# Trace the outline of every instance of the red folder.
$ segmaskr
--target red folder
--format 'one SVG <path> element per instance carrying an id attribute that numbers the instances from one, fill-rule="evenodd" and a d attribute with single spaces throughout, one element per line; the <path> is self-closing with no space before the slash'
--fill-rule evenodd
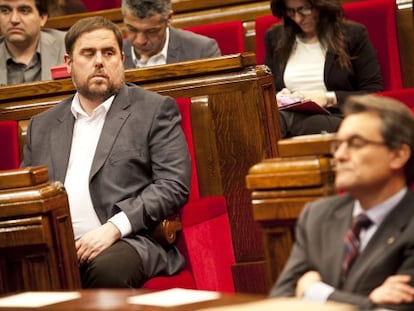
<path id="1" fill-rule="evenodd" d="M 329 115 L 330 113 L 328 110 L 314 102 L 310 100 L 303 100 L 305 101 L 296 102 L 291 104 L 287 104 L 279 107 L 279 110 L 293 111 L 312 114 L 325 114 Z"/>

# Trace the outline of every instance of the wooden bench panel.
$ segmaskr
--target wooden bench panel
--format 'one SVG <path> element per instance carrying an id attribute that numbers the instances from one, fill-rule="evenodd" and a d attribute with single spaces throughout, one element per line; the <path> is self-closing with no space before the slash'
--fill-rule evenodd
<path id="1" fill-rule="evenodd" d="M 0 233 L 0 284 L 0 294 L 12 292 L 34 290 L 70 290 L 79 289 L 81 286 L 72 227 L 67 198 L 62 184 L 58 182 L 49 183 L 46 167 L 34 167 L 20 170 L 8 170 L 0 172 Z"/>
<path id="2" fill-rule="evenodd" d="M 326 134 L 322 135 L 309 135 L 298 138 L 279 140 L 279 157 L 266 159 L 251 167 L 246 177 L 246 187 L 252 190 L 251 200 L 254 220 L 261 226 L 265 250 L 266 272 L 267 285 L 269 290 L 276 280 L 283 268 L 289 256 L 294 240 L 294 228 L 297 220 L 305 204 L 320 197 L 335 194 L 334 181 L 334 170 L 332 166 L 331 149 L 333 134 Z"/>

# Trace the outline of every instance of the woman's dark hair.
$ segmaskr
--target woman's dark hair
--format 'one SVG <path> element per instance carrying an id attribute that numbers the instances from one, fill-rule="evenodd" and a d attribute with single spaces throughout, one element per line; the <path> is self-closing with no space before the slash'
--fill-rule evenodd
<path id="1" fill-rule="evenodd" d="M 351 61 L 346 49 L 344 29 L 344 15 L 341 3 L 337 0 L 307 0 L 313 9 L 319 11 L 319 16 L 316 31 L 318 38 L 324 48 L 338 56 L 339 66 L 350 73 L 351 69 Z M 272 13 L 276 17 L 283 18 L 283 24 L 284 30 L 278 44 L 275 48 L 281 60 L 282 68 L 286 64 L 294 45 L 296 36 L 302 34 L 302 30 L 286 13 L 286 9 L 285 0 L 271 0 L 270 4 Z"/>

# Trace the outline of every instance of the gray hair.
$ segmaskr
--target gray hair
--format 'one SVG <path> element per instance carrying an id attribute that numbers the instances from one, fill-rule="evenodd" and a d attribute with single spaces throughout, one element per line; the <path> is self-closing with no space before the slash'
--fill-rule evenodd
<path id="1" fill-rule="evenodd" d="M 126 11 L 127 10 L 131 11 L 132 14 L 138 18 L 142 19 L 143 18 L 147 18 L 157 14 L 161 14 L 162 18 L 166 21 L 167 20 L 171 10 L 171 0 L 122 0 L 122 4 L 121 9 L 123 15 L 125 15 Z"/>

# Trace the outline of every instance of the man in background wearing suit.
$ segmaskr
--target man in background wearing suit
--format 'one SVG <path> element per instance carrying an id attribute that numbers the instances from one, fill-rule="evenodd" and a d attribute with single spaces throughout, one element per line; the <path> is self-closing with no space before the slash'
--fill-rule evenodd
<path id="1" fill-rule="evenodd" d="M 52 29 L 42 29 L 46 22 L 48 17 L 47 0 L 0 0 L 0 29 L 2 36 L 0 39 L 0 85 L 8 85 L 41 80 L 51 80 L 51 74 L 50 70 L 52 67 L 63 63 L 65 50 L 64 41 L 65 32 Z"/>
<path id="2" fill-rule="evenodd" d="M 221 55 L 217 42 L 213 39 L 187 31 L 174 28 L 169 26 L 173 13 L 170 0 L 122 0 L 122 9 L 123 19 L 127 39 L 124 43 L 125 65 L 126 69 L 156 65 L 166 64 L 212 57 L 216 57 Z"/>
<path id="3" fill-rule="evenodd" d="M 329 197 L 310 203 L 304 208 L 296 227 L 295 242 L 289 259 L 284 269 L 270 293 L 271 296 L 295 296 L 318 302 L 330 300 L 354 304 L 365 310 L 380 307 L 389 308 L 393 310 L 414 310 L 414 194 L 408 187 L 414 180 L 414 119 L 411 112 L 405 105 L 390 98 L 372 95 L 363 95 L 349 98 L 344 107 L 345 118 L 337 132 L 334 157 L 336 172 L 335 184 L 338 190 L 344 190 L 345 194 Z M 351 223 L 361 213 L 366 218 L 360 225 L 361 231 L 350 233 Z"/>
<path id="4" fill-rule="evenodd" d="M 47 165 L 50 180 L 64 182 L 68 196 L 83 287 L 94 288 L 139 287 L 149 278 L 157 274 L 172 275 L 183 267 L 184 259 L 175 246 L 163 246 L 150 237 L 150 233 L 160 221 L 178 212 L 188 199 L 190 178 L 190 160 L 186 142 L 180 125 L 181 117 L 174 99 L 124 83 L 124 75 L 121 31 L 115 24 L 102 17 L 92 17 L 80 20 L 71 27 L 65 38 L 66 48 L 65 62 L 77 90 L 76 94 L 43 113 L 33 117 L 28 128 L 23 162 L 24 166 Z"/>

